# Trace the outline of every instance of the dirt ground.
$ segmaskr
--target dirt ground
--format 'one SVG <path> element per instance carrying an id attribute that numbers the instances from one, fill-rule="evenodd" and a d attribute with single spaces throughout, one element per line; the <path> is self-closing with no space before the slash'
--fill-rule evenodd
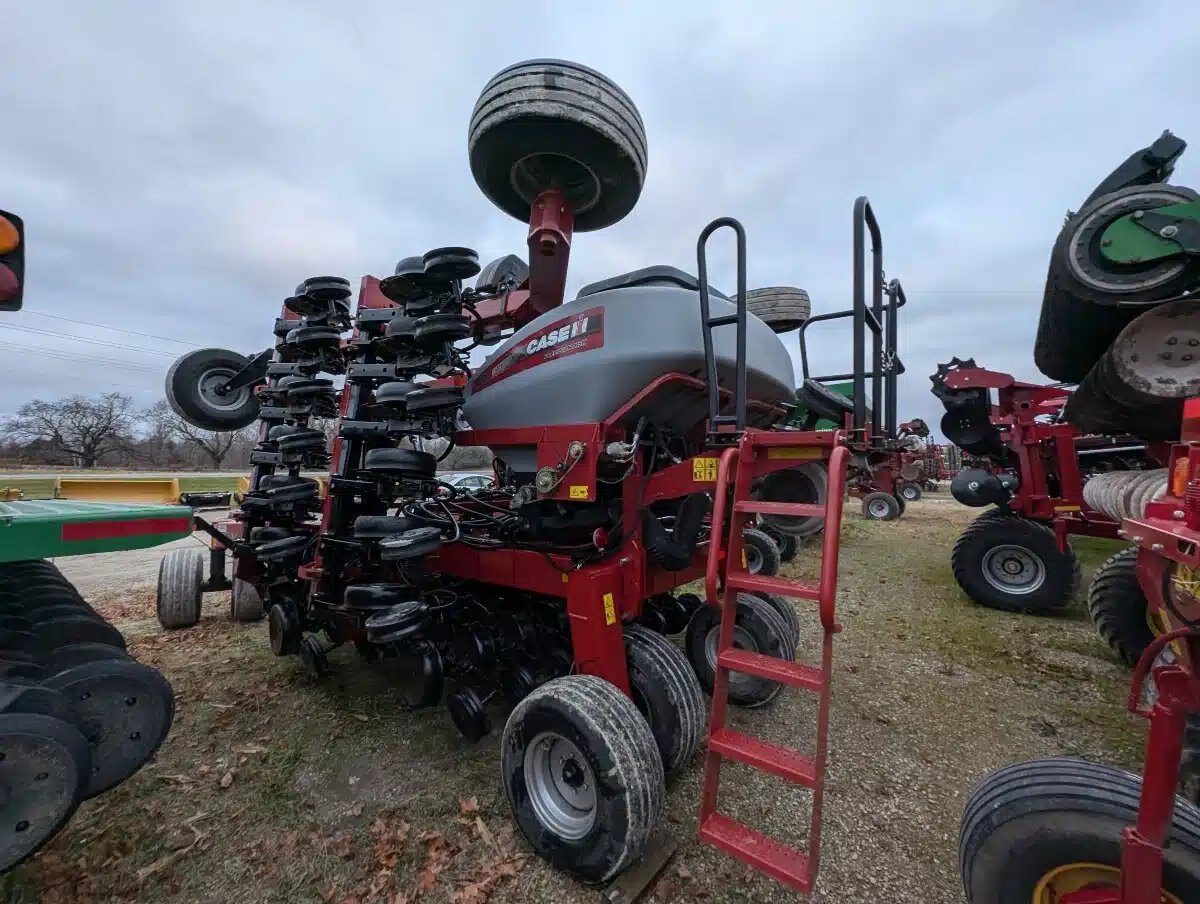
<path id="1" fill-rule="evenodd" d="M 550 870 L 515 837 L 498 777 L 498 743 L 505 712 L 493 710 L 494 733 L 474 747 L 461 741 L 442 709 L 405 713 L 383 667 L 365 664 L 350 649 L 334 653 L 335 675 L 315 686 L 304 678 L 297 660 L 272 657 L 264 624 L 236 625 L 226 619 L 227 596 L 210 594 L 200 627 L 162 635 L 153 618 L 153 556 L 126 561 L 124 584 L 112 573 L 88 576 L 86 563 L 59 563 L 130 636 L 131 652 L 163 670 L 177 691 L 176 724 L 156 759 L 128 782 L 82 806 L 68 827 L 36 859 L 0 879 L 0 891 L 9 902 L 326 902 L 594 902 L 601 896 Z M 1122 707 L 1129 674 L 1092 631 L 1081 604 L 1059 619 L 1007 615 L 975 607 L 960 593 L 949 572 L 949 547 L 972 513 L 942 495 L 912 503 L 899 523 L 866 522 L 853 513 L 844 521 L 839 613 L 845 629 L 836 641 L 832 725 L 820 878 L 813 902 L 962 904 L 956 853 L 958 817 L 972 784 L 1003 763 L 1067 753 L 1125 766 L 1138 762 L 1145 731 Z M 680 848 L 645 900 L 656 902 L 799 901 L 799 897 L 695 840 L 701 775 L 698 763 L 669 785 L 665 825 Z M 809 795 L 767 775 L 733 766 L 724 774 L 721 808 L 787 842 L 805 838 Z M 800 692 L 785 692 L 771 708 L 737 713 L 735 725 L 771 740 L 803 747 L 811 741 L 813 706 Z M 1111 546 L 1084 540 L 1085 580 Z M 817 552 L 800 551 L 793 572 L 813 574 Z"/>

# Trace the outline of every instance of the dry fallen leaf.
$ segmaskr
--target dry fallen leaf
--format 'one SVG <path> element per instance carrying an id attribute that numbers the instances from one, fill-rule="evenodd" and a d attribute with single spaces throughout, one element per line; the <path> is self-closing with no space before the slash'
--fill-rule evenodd
<path id="1" fill-rule="evenodd" d="M 477 798 L 473 796 L 472 797 L 460 800 L 460 804 L 461 812 L 466 815 L 477 813 L 479 808 Z"/>
<path id="2" fill-rule="evenodd" d="M 220 788 L 227 789 L 234 783 L 234 774 L 231 772 L 226 772 L 220 780 Z"/>
<path id="3" fill-rule="evenodd" d="M 489 846 L 494 844 L 494 840 L 491 832 L 481 818 L 477 816 L 474 824 L 480 838 Z"/>
<path id="4" fill-rule="evenodd" d="M 369 722 L 369 716 L 362 714 L 354 714 L 354 718 L 361 722 Z"/>

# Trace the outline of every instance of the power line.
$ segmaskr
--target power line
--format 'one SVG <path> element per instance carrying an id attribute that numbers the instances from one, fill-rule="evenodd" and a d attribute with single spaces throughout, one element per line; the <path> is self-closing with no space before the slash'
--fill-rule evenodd
<path id="1" fill-rule="evenodd" d="M 60 332 L 6 323 L 0 323 L 0 327 L 31 333 L 93 344 L 173 358 L 178 357 L 174 353 L 111 342 L 106 340 L 78 336 Z"/>
<path id="2" fill-rule="evenodd" d="M 61 360 L 89 363 L 140 371 L 148 373 L 159 373 L 160 369 L 150 365 L 84 355 L 60 350 L 47 349 L 42 347 L 29 346 L 13 343 L 4 342 L 0 344 L 0 349 L 6 350 L 11 349 L 15 350 L 33 352 L 41 356 Z M 27 362 L 0 360 L 0 365 L 9 364 L 15 370 L 23 370 Z"/>
<path id="3" fill-rule="evenodd" d="M 105 329 L 136 336 L 180 344 L 193 348 L 200 347 L 197 343 L 120 328 L 110 325 L 79 320 L 75 318 L 59 315 L 47 314 L 39 311 L 25 310 L 23 313 L 50 319 L 54 319 L 71 323 Z"/>

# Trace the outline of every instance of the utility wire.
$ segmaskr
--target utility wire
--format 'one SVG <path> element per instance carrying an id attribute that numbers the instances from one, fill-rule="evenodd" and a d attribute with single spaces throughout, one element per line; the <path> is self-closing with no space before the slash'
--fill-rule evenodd
<path id="1" fill-rule="evenodd" d="M 60 332 L 6 323 L 0 323 L 0 327 L 41 335 L 67 339 L 79 342 L 94 344 L 125 350 L 129 350 L 171 358 L 178 357 L 175 353 L 112 342 L 105 340 L 78 336 Z"/>
<path id="2" fill-rule="evenodd" d="M 148 373 L 160 372 L 159 368 L 150 365 L 77 354 L 68 351 L 48 349 L 40 347 L 22 345 L 18 343 L 2 342 L 0 346 L 2 350 L 16 350 L 36 353 L 39 356 L 68 361 L 89 363 L 140 371 Z M 9 365 L 13 370 L 24 371 L 27 367 L 27 362 L 0 359 L 0 366 Z"/>
<path id="3" fill-rule="evenodd" d="M 49 314 L 37 311 L 25 310 L 23 313 L 40 317 L 100 328 L 142 337 L 180 344 L 193 348 L 200 347 L 197 343 L 130 330 L 110 325 L 79 320 L 71 317 Z"/>

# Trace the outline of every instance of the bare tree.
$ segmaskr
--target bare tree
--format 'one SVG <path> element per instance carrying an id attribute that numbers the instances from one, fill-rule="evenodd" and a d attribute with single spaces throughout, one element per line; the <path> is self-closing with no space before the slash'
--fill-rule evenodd
<path id="1" fill-rule="evenodd" d="M 193 447 L 206 456 L 213 470 L 218 470 L 235 447 L 247 437 L 250 428 L 232 432 L 217 432 L 200 429 L 189 423 L 175 413 L 165 401 L 160 401 L 145 412 L 145 418 L 154 429 L 174 438 L 182 444 Z"/>
<path id="2" fill-rule="evenodd" d="M 8 437 L 23 444 L 42 443 L 58 453 L 74 457 L 83 468 L 95 467 L 99 458 L 106 454 L 130 450 L 136 420 L 132 398 L 113 392 L 90 398 L 78 395 L 52 402 L 36 399 L 22 405 L 14 416 L 4 423 L 3 428 Z"/>

